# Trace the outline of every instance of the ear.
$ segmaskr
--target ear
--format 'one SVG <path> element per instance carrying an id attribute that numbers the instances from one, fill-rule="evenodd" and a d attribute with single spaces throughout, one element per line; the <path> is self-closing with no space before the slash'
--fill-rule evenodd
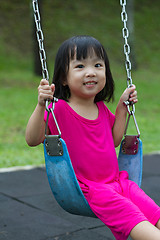
<path id="1" fill-rule="evenodd" d="M 67 86 L 68 85 L 66 80 L 64 80 L 62 84 L 63 86 Z"/>

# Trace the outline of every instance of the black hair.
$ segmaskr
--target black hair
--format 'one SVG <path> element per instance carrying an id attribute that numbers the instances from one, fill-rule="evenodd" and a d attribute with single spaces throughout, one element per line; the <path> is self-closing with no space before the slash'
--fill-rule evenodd
<path id="1" fill-rule="evenodd" d="M 68 73 L 70 60 L 74 59 L 75 55 L 77 60 L 79 60 L 87 58 L 90 53 L 94 51 L 97 56 L 98 57 L 104 61 L 106 70 L 106 82 L 105 86 L 95 97 L 94 101 L 96 102 L 101 101 L 105 101 L 109 102 L 112 98 L 113 101 L 114 95 L 114 83 L 110 69 L 109 62 L 106 52 L 104 48 L 100 42 L 96 39 L 90 36 L 82 35 L 78 36 L 75 36 L 63 42 L 58 51 L 56 56 L 55 63 L 54 73 L 53 78 L 53 82 L 55 85 L 55 92 L 54 96 L 58 98 L 63 100 L 68 101 L 68 100 L 70 96 L 70 91 L 69 87 L 65 83 L 67 79 L 67 75 Z"/>

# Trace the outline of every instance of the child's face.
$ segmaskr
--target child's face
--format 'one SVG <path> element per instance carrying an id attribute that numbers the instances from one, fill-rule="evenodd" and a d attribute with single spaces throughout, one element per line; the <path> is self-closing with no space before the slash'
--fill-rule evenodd
<path id="1" fill-rule="evenodd" d="M 103 60 L 99 58 L 93 52 L 93 54 L 85 59 L 79 60 L 75 59 L 71 60 L 70 61 L 66 84 L 67 84 L 70 90 L 71 95 L 70 99 L 76 98 L 80 100 L 89 99 L 89 98 L 93 100 L 94 101 L 95 96 L 105 87 L 106 79 L 105 68 L 105 64 Z"/>

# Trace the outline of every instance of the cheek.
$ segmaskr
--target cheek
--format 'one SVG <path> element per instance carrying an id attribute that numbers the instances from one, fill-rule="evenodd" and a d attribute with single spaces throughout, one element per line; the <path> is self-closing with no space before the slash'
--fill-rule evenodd
<path id="1" fill-rule="evenodd" d="M 105 76 L 101 82 L 101 91 L 104 87 L 105 89 L 106 82 L 106 78 Z"/>
<path id="2" fill-rule="evenodd" d="M 106 81 L 104 81 L 102 85 L 101 89 L 104 89 L 106 84 Z"/>
<path id="3" fill-rule="evenodd" d="M 106 82 L 106 74 L 104 74 L 106 73 L 102 74 L 101 78 L 102 80 L 102 84 L 104 84 L 105 86 Z"/>

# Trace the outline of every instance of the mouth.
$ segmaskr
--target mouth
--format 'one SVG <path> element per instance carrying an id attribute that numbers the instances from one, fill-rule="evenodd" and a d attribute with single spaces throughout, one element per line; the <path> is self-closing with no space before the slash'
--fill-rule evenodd
<path id="1" fill-rule="evenodd" d="M 86 81 L 88 82 L 84 82 L 83 85 L 89 86 L 90 85 L 96 85 L 98 83 L 95 81 Z"/>

